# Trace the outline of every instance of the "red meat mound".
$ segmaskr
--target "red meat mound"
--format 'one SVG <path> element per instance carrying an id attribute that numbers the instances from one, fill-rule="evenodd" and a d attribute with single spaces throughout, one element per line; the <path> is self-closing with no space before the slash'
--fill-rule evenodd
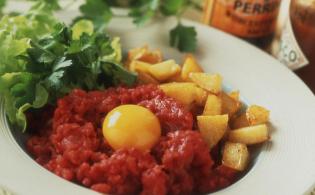
<path id="1" fill-rule="evenodd" d="M 171 180 L 170 194 L 189 194 L 193 191 L 198 191 L 198 186 L 199 180 L 203 180 L 207 178 L 210 174 L 212 169 L 213 164 L 214 164 L 209 154 L 209 149 L 206 143 L 202 139 L 200 133 L 196 131 L 177 131 L 168 134 L 165 138 L 161 139 L 159 144 L 155 147 L 154 152 L 157 157 L 161 160 L 161 164 L 163 164 L 168 173 Z"/>
<path id="2" fill-rule="evenodd" d="M 193 121 L 192 114 L 188 111 L 180 104 L 173 99 L 168 97 L 155 85 L 145 85 L 134 88 L 125 88 L 121 87 L 117 88 L 112 88 L 105 91 L 93 91 L 88 93 L 81 90 L 74 90 L 67 96 L 58 101 L 58 106 L 55 112 L 53 124 L 53 128 L 56 129 L 60 124 L 67 123 L 76 123 L 83 126 L 85 122 L 92 122 L 95 126 L 99 127 L 107 113 L 117 106 L 124 104 L 137 104 L 145 107 L 151 110 L 159 119 L 165 135 L 168 131 L 173 131 L 181 129 L 192 129 Z"/>
<path id="3" fill-rule="evenodd" d="M 193 116 L 189 111 L 185 110 L 184 106 L 167 96 L 155 85 L 145 85 L 132 88 L 121 87 L 108 89 L 103 91 L 96 91 L 86 92 L 82 90 L 73 90 L 69 95 L 59 99 L 51 121 L 49 115 L 50 111 L 45 114 L 30 115 L 30 127 L 35 128 L 30 132 L 35 132 L 27 142 L 27 149 L 37 162 L 55 174 L 66 179 L 103 193 L 120 194 L 140 194 L 145 195 L 188 194 L 213 191 L 230 184 L 234 180 L 235 171 L 221 166 L 217 167 L 212 160 L 208 147 L 203 141 L 199 132 L 193 130 Z M 106 142 L 101 131 L 101 126 L 106 114 L 114 108 L 124 104 L 136 104 L 150 109 L 158 118 L 162 127 L 162 135 L 157 145 L 152 149 L 151 153 L 143 153 L 133 148 L 114 151 Z"/>

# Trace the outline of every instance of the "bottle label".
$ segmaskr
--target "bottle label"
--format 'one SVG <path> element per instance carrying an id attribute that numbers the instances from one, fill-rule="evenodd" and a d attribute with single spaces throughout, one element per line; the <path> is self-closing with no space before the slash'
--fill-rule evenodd
<path id="1" fill-rule="evenodd" d="M 295 70 L 305 66 L 308 65 L 309 61 L 308 60 L 302 51 L 295 37 L 292 27 L 291 20 L 288 18 L 281 35 L 280 46 L 279 51 L 277 57 L 281 63 L 285 64 L 287 66 L 292 70 Z"/>
<path id="2" fill-rule="evenodd" d="M 274 32 L 280 4 L 281 0 L 207 0 L 205 6 L 204 18 L 204 22 L 222 30 L 233 34 L 240 37 L 249 38 L 255 38 L 269 35 Z"/>

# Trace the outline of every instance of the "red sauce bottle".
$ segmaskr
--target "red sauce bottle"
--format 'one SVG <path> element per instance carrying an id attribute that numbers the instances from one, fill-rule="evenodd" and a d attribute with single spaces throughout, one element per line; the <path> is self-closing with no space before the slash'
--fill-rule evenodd
<path id="1" fill-rule="evenodd" d="M 206 0 L 204 13 L 203 22 L 207 24 L 237 36 L 263 49 L 267 49 L 269 47 L 272 40 L 273 39 L 276 26 L 276 21 L 278 16 L 281 0 Z"/>

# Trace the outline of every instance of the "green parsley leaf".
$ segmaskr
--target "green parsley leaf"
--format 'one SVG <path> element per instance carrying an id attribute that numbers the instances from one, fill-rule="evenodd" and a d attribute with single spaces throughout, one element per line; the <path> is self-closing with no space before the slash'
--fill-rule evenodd
<path id="1" fill-rule="evenodd" d="M 51 90 L 60 90 L 60 87 L 61 89 L 63 82 L 62 84 L 62 80 L 65 74 L 65 71 L 63 70 L 59 70 L 54 72 L 45 80 L 45 86 Z"/>
<path id="2" fill-rule="evenodd" d="M 169 0 L 165 1 L 162 1 L 161 6 L 161 12 L 166 16 L 179 14 L 185 7 L 186 5 L 187 7 L 188 0 Z"/>
<path id="3" fill-rule="evenodd" d="M 53 66 L 53 71 L 57 71 L 68 67 L 72 65 L 72 61 L 71 60 L 67 60 L 65 59 L 67 58 L 63 57 L 57 61 L 56 62 Z"/>
<path id="4" fill-rule="evenodd" d="M 197 40 L 196 38 L 197 34 L 195 28 L 193 27 L 189 27 L 183 26 L 180 22 L 175 28 L 171 30 L 170 35 L 170 42 L 171 46 L 176 47 L 182 52 L 194 52 L 196 49 L 197 44 Z"/>
<path id="5" fill-rule="evenodd" d="M 144 24 L 154 17 L 159 8 L 160 0 L 148 0 L 146 1 L 141 1 L 132 9 L 131 10 L 129 14 L 133 19 L 133 21 L 136 25 L 140 26 Z"/>
<path id="6" fill-rule="evenodd" d="M 80 9 L 81 13 L 83 14 L 83 18 L 86 18 L 92 20 L 96 29 L 100 31 L 104 30 L 104 29 L 112 17 L 112 13 L 110 8 L 104 0 L 86 0 L 86 3 L 81 6 Z"/>
<path id="7" fill-rule="evenodd" d="M 113 85 L 116 85 L 122 83 L 128 86 L 132 86 L 132 84 L 136 82 L 137 78 L 137 77 L 135 74 L 131 73 L 125 69 L 124 70 L 123 66 L 116 64 L 118 63 L 106 62 L 102 62 L 102 68 L 104 71 L 105 75 L 106 75 L 113 78 L 111 81 Z"/>

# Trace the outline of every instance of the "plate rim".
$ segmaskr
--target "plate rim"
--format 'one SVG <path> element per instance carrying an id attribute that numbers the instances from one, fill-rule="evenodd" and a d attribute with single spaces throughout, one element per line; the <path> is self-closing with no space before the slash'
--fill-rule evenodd
<path id="1" fill-rule="evenodd" d="M 214 34 L 220 34 L 227 39 L 232 40 L 238 44 L 243 45 L 241 46 L 247 48 L 250 50 L 254 50 L 257 55 L 262 56 L 265 56 L 260 58 L 264 58 L 269 59 L 265 61 L 273 61 L 274 64 L 279 64 L 276 66 L 283 67 L 281 68 L 276 68 L 279 69 L 284 69 L 280 71 L 284 71 L 289 75 L 293 78 L 295 77 L 292 82 L 299 82 L 299 86 L 303 86 L 305 88 L 301 90 L 305 92 L 304 97 L 308 96 L 312 96 L 314 99 L 314 96 L 310 89 L 295 75 L 288 69 L 287 69 L 281 64 L 274 59 L 273 58 L 262 51 L 257 52 L 259 51 L 255 47 L 250 45 L 244 41 L 236 39 L 236 38 L 228 34 L 216 29 L 210 28 L 204 25 L 196 23 L 196 22 L 185 20 L 185 23 L 195 25 L 199 30 L 200 28 L 204 31 L 210 31 Z M 82 187 L 80 187 L 76 185 L 77 186 L 76 190 L 78 190 L 78 192 L 83 194 L 87 192 L 92 193 L 90 190 L 86 191 L 86 189 Z M 229 190 L 224 189 L 223 191 L 219 191 L 218 194 L 227 194 L 232 192 Z M 3 137 L 0 136 L 0 152 L 2 151 L 3 152 L 2 148 L 3 144 L 1 142 L 1 138 L 3 141 Z M 57 182 L 53 185 L 61 184 L 62 185 L 64 184 L 70 186 L 70 185 L 66 184 L 69 182 Z M 40 171 L 41 173 L 47 175 L 52 173 L 47 172 L 49 171 L 43 170 L 46 172 Z M 267 153 L 263 152 L 259 158 L 264 158 Z M 4 127 L 1 125 L 0 134 L 4 132 L 1 131 Z M 3 177 L 2 179 L 0 175 L 0 182 L 3 182 Z M 267 143 L 266 148 L 270 147 Z M 313 114 L 315 118 L 315 114 L 313 111 L 311 114 L 313 113 Z M 33 163 L 34 163 L 33 159 L 32 161 L 27 161 Z M 56 177 L 58 179 L 52 179 L 55 180 L 60 180 L 60 179 Z M 315 107 L 315 102 L 313 105 L 314 109 Z M 0 171 L 1 169 L 1 161 L 0 163 Z M 315 169 L 311 171 L 315 173 Z M 9 184 L 12 185 L 8 187 L 10 187 L 15 184 Z M 245 178 L 249 174 L 246 174 Z M 70 187 L 73 187 L 72 183 Z M 52 177 L 48 176 L 50 177 L 48 178 L 54 178 Z M 83 188 L 81 189 L 79 191 L 79 188 Z M 232 189 L 232 188 L 226 188 L 228 189 Z M 234 186 L 239 182 L 233 185 Z M 255 101 L 251 101 L 249 102 L 253 102 Z M 255 164 L 254 169 L 256 166 Z M 22 187 L 25 188 L 25 186 Z M 224 78 L 224 73 L 223 76 Z M 311 97 L 306 97 L 309 98 Z M 307 190 L 306 188 L 305 191 Z"/>

